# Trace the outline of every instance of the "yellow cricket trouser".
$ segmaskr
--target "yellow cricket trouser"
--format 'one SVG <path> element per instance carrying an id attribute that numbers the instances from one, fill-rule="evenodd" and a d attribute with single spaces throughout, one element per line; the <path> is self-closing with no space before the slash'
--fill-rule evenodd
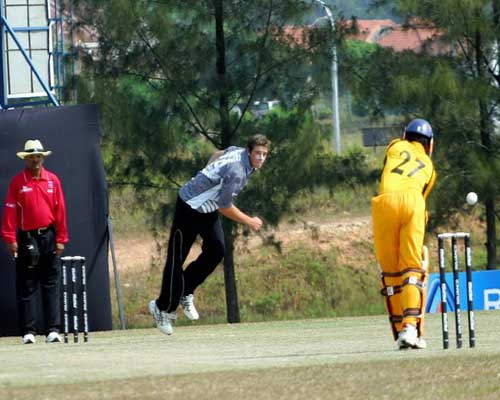
<path id="1" fill-rule="evenodd" d="M 383 286 L 395 288 L 394 294 L 387 297 L 388 301 L 386 302 L 389 314 L 397 333 L 402 329 L 403 324 L 409 323 L 417 326 L 417 316 L 423 314 L 421 289 L 414 283 L 423 281 L 422 266 L 422 253 L 425 231 L 425 201 L 419 192 L 397 192 L 385 193 L 375 197 L 371 201 L 372 207 L 373 229 L 376 257 L 383 274 Z"/>

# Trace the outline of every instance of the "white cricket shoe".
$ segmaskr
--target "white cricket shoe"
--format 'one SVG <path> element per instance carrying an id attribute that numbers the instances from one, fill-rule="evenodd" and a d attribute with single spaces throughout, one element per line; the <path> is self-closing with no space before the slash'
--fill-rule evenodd
<path id="1" fill-rule="evenodd" d="M 22 339 L 23 344 L 32 344 L 36 342 L 36 339 L 34 335 L 30 333 L 26 334 L 25 334 Z"/>
<path id="2" fill-rule="evenodd" d="M 167 313 L 169 312 L 159 310 L 154 299 L 149 304 L 149 310 L 153 317 L 159 330 L 164 334 L 171 335 L 173 331 L 172 322 L 178 318 L 175 312 Z"/>
<path id="3" fill-rule="evenodd" d="M 180 303 L 183 309 L 183 311 L 187 318 L 191 320 L 197 320 L 199 319 L 199 315 L 194 305 L 194 298 L 193 294 L 190 294 L 186 296 L 182 296 L 180 300 Z"/>
<path id="4" fill-rule="evenodd" d="M 47 335 L 46 340 L 46 342 L 49 343 L 58 343 L 62 341 L 60 336 L 58 332 L 51 332 Z"/>
<path id="5" fill-rule="evenodd" d="M 399 349 L 407 349 L 413 347 L 417 345 L 418 337 L 418 333 L 416 327 L 410 324 L 406 324 L 403 328 L 399 333 L 397 342 Z"/>
<path id="6" fill-rule="evenodd" d="M 424 338 L 420 337 L 418 337 L 415 345 L 412 346 L 413 349 L 425 349 L 427 348 L 427 344 Z"/>

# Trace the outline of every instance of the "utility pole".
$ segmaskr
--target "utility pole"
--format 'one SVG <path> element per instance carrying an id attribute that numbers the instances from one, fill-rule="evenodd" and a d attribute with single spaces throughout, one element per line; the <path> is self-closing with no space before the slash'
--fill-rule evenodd
<path id="1" fill-rule="evenodd" d="M 332 126 L 333 132 L 332 141 L 332 145 L 335 149 L 337 154 L 341 154 L 341 146 L 340 123 L 339 105 L 338 86 L 338 66 L 336 45 L 333 43 L 332 50 L 331 77 L 332 95 Z M 323 8 L 330 23 L 333 32 L 335 29 L 335 23 L 331 9 L 326 4 L 323 0 L 313 0 Z"/>

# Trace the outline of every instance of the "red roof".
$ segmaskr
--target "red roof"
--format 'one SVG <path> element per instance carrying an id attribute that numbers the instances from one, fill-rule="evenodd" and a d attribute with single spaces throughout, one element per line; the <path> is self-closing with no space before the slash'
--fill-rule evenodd
<path id="1" fill-rule="evenodd" d="M 293 43 L 293 44 L 301 46 L 307 44 L 308 38 L 310 28 L 306 26 L 307 27 L 284 26 L 283 29 L 284 36 L 288 41 Z"/>
<path id="2" fill-rule="evenodd" d="M 395 27 L 398 25 L 395 22 L 389 19 L 375 19 L 371 20 L 363 19 L 359 19 L 355 22 L 357 23 L 358 33 L 349 38 L 371 43 L 376 43 L 382 34 L 385 29 Z"/>
<path id="3" fill-rule="evenodd" d="M 431 28 L 417 28 L 403 29 L 400 25 L 391 30 L 377 41 L 379 45 L 385 47 L 389 47 L 397 51 L 412 50 L 418 52 L 422 50 L 425 45 L 430 46 L 431 52 L 436 53 L 443 52 L 447 47 L 440 42 L 439 39 L 442 34 L 438 30 Z"/>
<path id="4" fill-rule="evenodd" d="M 387 48 L 391 48 L 395 51 L 411 50 L 417 52 L 421 52 L 425 46 L 434 54 L 447 52 L 450 48 L 440 40 L 442 33 L 430 24 L 418 19 L 413 19 L 410 27 L 404 27 L 389 19 L 356 19 L 357 29 L 357 34 L 352 34 L 347 36 L 347 40 L 358 40 L 370 43 L 374 43 Z M 305 46 L 308 41 L 309 30 L 314 29 L 310 26 L 302 27 L 287 26 L 283 28 L 284 35 L 281 36 L 292 45 Z M 349 29 L 353 25 L 351 20 L 336 21 L 337 24 L 342 24 L 345 29 Z"/>

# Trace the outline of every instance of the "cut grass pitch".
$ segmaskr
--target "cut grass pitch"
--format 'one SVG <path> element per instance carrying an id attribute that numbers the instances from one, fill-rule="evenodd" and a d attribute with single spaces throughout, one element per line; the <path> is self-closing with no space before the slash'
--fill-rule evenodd
<path id="1" fill-rule="evenodd" d="M 469 350 L 466 325 L 467 317 L 463 315 L 464 349 L 455 349 L 455 336 L 452 328 L 450 350 L 442 350 L 440 315 L 428 315 L 426 327 L 427 350 L 397 351 L 391 336 L 386 316 L 225 325 L 195 325 L 176 328 L 173 335 L 168 337 L 153 329 L 93 333 L 87 344 L 45 344 L 41 336 L 35 345 L 20 345 L 20 338 L 0 338 L 0 399 L 230 399 L 390 399 L 412 397 L 423 399 L 500 399 L 500 311 L 476 313 L 477 348 Z M 451 317 L 450 328 L 454 327 Z"/>

